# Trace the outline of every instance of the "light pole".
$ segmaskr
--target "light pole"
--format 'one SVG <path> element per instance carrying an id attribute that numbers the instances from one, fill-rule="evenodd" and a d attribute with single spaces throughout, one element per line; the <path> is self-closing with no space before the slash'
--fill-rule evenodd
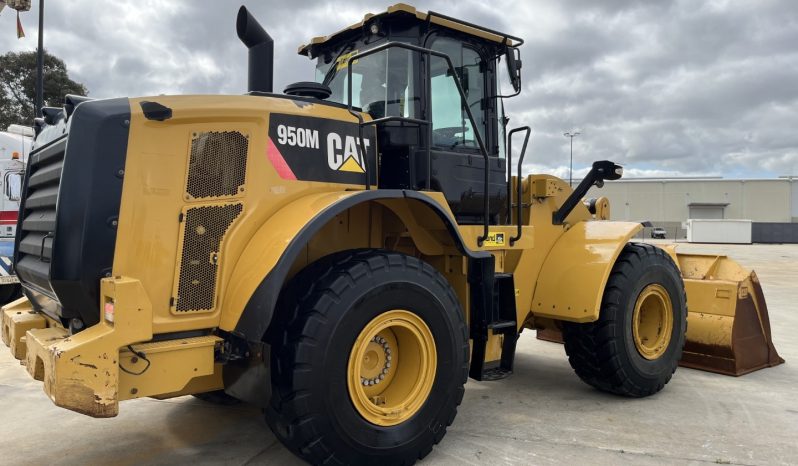
<path id="1" fill-rule="evenodd" d="M 573 138 L 581 134 L 580 132 L 564 132 L 564 136 L 570 138 L 570 159 L 569 182 L 569 186 L 573 187 L 572 186 L 573 163 Z"/>
<path id="2" fill-rule="evenodd" d="M 39 18 L 37 58 L 36 65 L 37 69 L 36 80 L 35 103 L 35 117 L 42 117 L 43 97 L 43 82 L 44 78 L 43 73 L 43 60 L 44 56 L 43 45 L 43 27 L 44 5 L 44 0 L 40 0 L 39 5 Z"/>

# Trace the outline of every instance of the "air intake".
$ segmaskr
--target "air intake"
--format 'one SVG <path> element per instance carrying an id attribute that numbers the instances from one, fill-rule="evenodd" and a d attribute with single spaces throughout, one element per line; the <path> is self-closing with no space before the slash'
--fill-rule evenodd
<path id="1" fill-rule="evenodd" d="M 196 133 L 192 138 L 186 190 L 186 200 L 230 197 L 243 193 L 245 180 L 247 163 L 248 139 L 244 134 L 236 131 L 226 131 L 222 132 L 208 132 Z"/>
<path id="2" fill-rule="evenodd" d="M 188 208 L 183 219 L 183 231 L 180 244 L 182 248 L 177 285 L 177 292 L 172 301 L 172 310 L 178 312 L 207 312 L 215 309 L 218 266 L 221 261 L 219 256 L 222 242 L 228 230 L 242 212 L 242 204 L 228 204 L 226 205 L 202 206 Z"/>

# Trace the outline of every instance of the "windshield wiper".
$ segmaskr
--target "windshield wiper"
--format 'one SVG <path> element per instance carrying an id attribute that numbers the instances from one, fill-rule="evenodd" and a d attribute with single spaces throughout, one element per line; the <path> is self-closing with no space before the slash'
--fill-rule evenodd
<path id="1" fill-rule="evenodd" d="M 336 56 L 332 63 L 330 68 L 327 72 L 322 82 L 323 85 L 329 85 L 337 71 L 338 65 L 338 61 L 343 54 L 351 49 L 355 44 L 350 44 L 343 47 Z"/>

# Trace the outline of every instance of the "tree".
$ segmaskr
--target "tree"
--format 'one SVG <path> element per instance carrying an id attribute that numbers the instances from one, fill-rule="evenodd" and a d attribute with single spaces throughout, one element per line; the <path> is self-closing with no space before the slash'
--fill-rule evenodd
<path id="1" fill-rule="evenodd" d="M 34 104 L 36 76 L 36 52 L 10 52 L 0 56 L 0 130 L 4 130 L 11 124 L 32 125 L 35 113 Z M 87 95 L 88 91 L 84 85 L 70 79 L 64 62 L 56 56 L 49 54 L 45 49 L 44 54 L 44 87 L 43 106 L 62 107 L 64 95 L 69 94 Z"/>

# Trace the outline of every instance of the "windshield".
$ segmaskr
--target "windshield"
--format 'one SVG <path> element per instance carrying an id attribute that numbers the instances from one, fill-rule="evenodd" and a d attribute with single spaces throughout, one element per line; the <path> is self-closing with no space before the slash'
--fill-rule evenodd
<path id="1" fill-rule="evenodd" d="M 352 64 L 352 105 L 368 113 L 375 119 L 387 116 L 415 117 L 415 103 L 418 99 L 414 96 L 414 81 L 412 52 L 404 49 L 392 48 L 355 60 Z M 336 60 L 329 63 L 318 63 L 316 71 L 316 79 L 330 87 L 332 93 L 328 100 L 348 105 L 348 92 L 347 85 L 348 71 L 347 64 L 350 57 L 362 51 L 354 50 L 341 54 Z"/>

